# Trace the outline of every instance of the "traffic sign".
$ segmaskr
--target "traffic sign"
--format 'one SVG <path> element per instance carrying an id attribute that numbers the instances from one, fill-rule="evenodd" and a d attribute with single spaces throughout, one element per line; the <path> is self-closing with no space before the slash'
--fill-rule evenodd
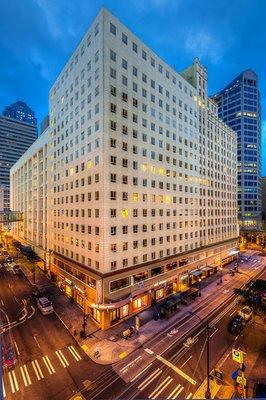
<path id="1" fill-rule="evenodd" d="M 236 383 L 243 384 L 241 385 L 246 386 L 246 378 L 242 376 L 238 376 L 236 381 L 238 382 Z"/>
<path id="2" fill-rule="evenodd" d="M 221 370 L 217 369 L 214 370 L 214 375 L 218 380 L 222 380 L 223 378 L 223 374 Z"/>
<path id="3" fill-rule="evenodd" d="M 241 350 L 234 349 L 232 349 L 232 359 L 237 362 L 241 364 L 243 363 L 243 358 L 244 360 L 243 353 Z"/>
<path id="4" fill-rule="evenodd" d="M 239 372 L 239 369 L 238 369 L 234 371 L 231 376 L 233 380 L 236 380 L 238 376 Z"/>

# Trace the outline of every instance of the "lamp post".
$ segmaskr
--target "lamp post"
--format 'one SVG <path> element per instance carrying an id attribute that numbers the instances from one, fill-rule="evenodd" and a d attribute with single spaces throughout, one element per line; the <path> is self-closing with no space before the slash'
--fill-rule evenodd
<path id="1" fill-rule="evenodd" d="M 198 281 L 199 283 L 198 287 L 199 285 L 199 292 L 198 296 L 201 297 L 201 277 L 199 277 Z"/>
<path id="2" fill-rule="evenodd" d="M 223 270 L 221 265 L 219 269 L 220 269 L 220 283 L 221 285 L 223 281 L 222 278 L 222 272 Z"/>
<path id="3" fill-rule="evenodd" d="M 210 345 L 209 347 L 210 341 L 210 329 L 209 322 L 207 321 L 205 326 L 206 334 L 206 370 L 207 386 L 205 394 L 205 399 L 209 399 L 211 398 L 210 383 Z M 202 319 L 197 313 L 190 311 L 187 312 L 191 315 L 192 315 L 196 316 L 201 322 L 204 326 L 204 322 Z"/>

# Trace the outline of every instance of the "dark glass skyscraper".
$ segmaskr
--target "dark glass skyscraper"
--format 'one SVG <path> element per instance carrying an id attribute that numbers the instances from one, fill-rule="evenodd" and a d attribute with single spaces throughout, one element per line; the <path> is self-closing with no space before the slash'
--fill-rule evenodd
<path id="1" fill-rule="evenodd" d="M 238 172 L 238 201 L 239 219 L 240 227 L 244 229 L 261 229 L 261 214 L 262 210 L 261 187 L 261 120 L 260 95 L 258 85 L 258 76 L 250 69 L 243 72 L 221 91 L 212 97 L 218 103 L 219 117 L 237 133 L 237 138 L 238 144 L 237 148 Z"/>
<path id="2" fill-rule="evenodd" d="M 10 182 L 10 169 L 15 163 L 37 138 L 37 121 L 33 111 L 24 103 L 18 100 L 17 102 L 4 108 L 3 116 L 0 116 L 0 191 L 1 199 L 0 204 L 4 211 L 9 210 L 10 206 L 9 186 Z"/>

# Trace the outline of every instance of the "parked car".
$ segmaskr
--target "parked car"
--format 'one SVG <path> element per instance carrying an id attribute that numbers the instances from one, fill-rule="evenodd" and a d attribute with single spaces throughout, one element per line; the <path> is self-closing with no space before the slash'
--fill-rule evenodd
<path id="1" fill-rule="evenodd" d="M 238 316 L 239 315 L 246 321 L 250 321 L 248 320 L 252 319 L 253 314 L 252 310 L 249 306 L 245 306 L 238 312 Z"/>
<path id="2" fill-rule="evenodd" d="M 45 297 L 49 300 L 52 300 L 50 299 L 51 295 L 50 292 L 46 289 L 44 288 L 43 288 L 36 290 L 32 295 L 32 299 L 36 301 L 39 299 L 37 298 Z"/>
<path id="3" fill-rule="evenodd" d="M 20 275 L 21 274 L 21 270 L 19 265 L 14 265 L 12 269 L 14 274 L 16 274 Z"/>
<path id="4" fill-rule="evenodd" d="M 265 399 L 266 397 L 266 384 L 260 383 L 262 382 L 258 382 L 254 384 L 253 391 L 253 398 Z"/>
<path id="5" fill-rule="evenodd" d="M 50 314 L 54 312 L 53 306 L 50 300 L 49 300 L 45 297 L 41 297 L 37 299 L 37 306 L 42 314 L 45 315 L 46 315 Z"/>
<path id="6" fill-rule="evenodd" d="M 236 335 L 240 333 L 244 328 L 244 318 L 241 316 L 237 314 L 229 323 L 228 326 L 228 331 L 232 334 Z"/>
<path id="7" fill-rule="evenodd" d="M 16 360 L 13 348 L 11 344 L 9 344 L 2 347 L 2 364 L 4 368 L 8 368 L 13 366 L 15 364 Z"/>

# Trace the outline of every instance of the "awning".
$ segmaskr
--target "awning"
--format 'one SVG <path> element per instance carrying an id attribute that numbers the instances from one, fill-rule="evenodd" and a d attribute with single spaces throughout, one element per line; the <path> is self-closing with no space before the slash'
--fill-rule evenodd
<path id="1" fill-rule="evenodd" d="M 190 271 L 189 274 L 191 275 L 198 276 L 202 274 L 202 270 L 197 269 L 197 270 Z"/>
<path id="2" fill-rule="evenodd" d="M 181 293 L 181 296 L 184 297 L 190 297 L 191 295 L 195 295 L 199 290 L 199 289 L 194 287 L 190 287 L 189 289 Z"/>
<path id="3" fill-rule="evenodd" d="M 205 272 L 207 272 L 213 269 L 212 267 L 208 266 L 204 267 L 201 269 L 201 270 Z"/>

